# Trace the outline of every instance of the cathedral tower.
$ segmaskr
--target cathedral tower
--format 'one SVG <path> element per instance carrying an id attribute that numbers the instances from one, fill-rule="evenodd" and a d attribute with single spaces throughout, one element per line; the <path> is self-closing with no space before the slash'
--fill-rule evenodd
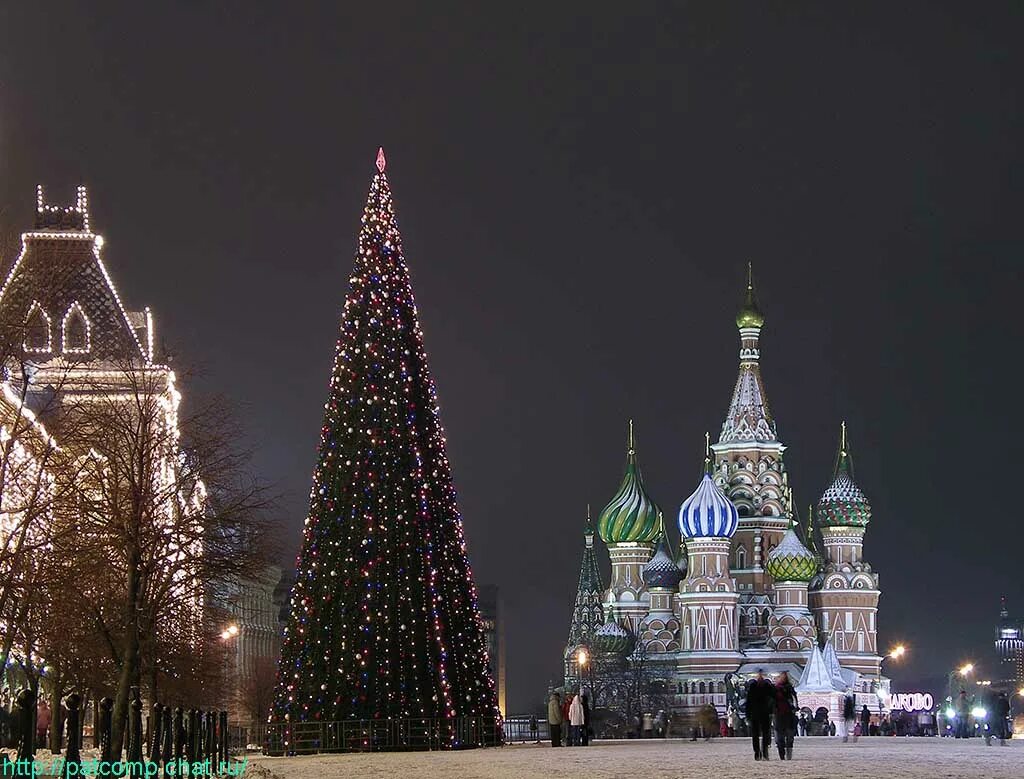
<path id="1" fill-rule="evenodd" d="M 626 624 L 635 635 L 648 609 L 646 589 L 642 577 L 642 569 L 651 557 L 652 543 L 658 536 L 660 523 L 658 507 L 647 495 L 637 461 L 632 421 L 629 425 L 627 464 L 626 471 L 617 493 L 601 512 L 598 519 L 598 531 L 608 549 L 612 568 L 611 583 L 604 597 L 605 606 L 610 609 L 617 622 Z"/>
<path id="2" fill-rule="evenodd" d="M 788 477 L 782 460 L 785 447 L 778 439 L 775 422 L 769 407 L 760 370 L 759 337 L 765 320 L 758 304 L 749 265 L 744 302 L 736 318 L 740 339 L 739 372 L 729 408 L 717 443 L 712 447 L 715 457 L 714 480 L 739 511 L 739 524 L 730 548 L 730 566 L 741 594 L 747 601 L 755 594 L 765 595 L 770 591 L 771 579 L 764 566 L 770 551 L 781 541 L 789 523 Z M 766 639 L 766 627 L 762 625 L 747 635 L 756 641 Z"/>
<path id="3" fill-rule="evenodd" d="M 809 650 L 816 646 L 814 621 L 808 607 L 808 584 L 818 571 L 818 558 L 800 541 L 795 528 L 795 521 L 790 526 L 780 543 L 768 556 L 766 568 L 773 581 L 773 602 L 775 607 L 769 619 L 767 646 L 771 649 L 781 651 Z"/>
<path id="4" fill-rule="evenodd" d="M 594 634 L 604 623 L 601 601 L 602 583 L 594 547 L 594 537 L 595 533 L 588 505 L 586 522 L 584 530 L 584 548 L 574 609 L 567 643 L 564 653 L 564 670 L 566 689 L 575 689 L 579 687 L 580 675 L 577 650 L 581 647 L 590 647 L 593 641 Z"/>
<path id="5" fill-rule="evenodd" d="M 816 620 L 819 633 L 832 642 L 843 665 L 869 675 L 879 675 L 876 616 L 879 596 L 878 577 L 862 558 L 863 540 L 871 515 L 870 503 L 853 479 L 853 466 L 846 435 L 846 426 L 843 422 L 833 482 L 824 492 L 818 504 L 818 523 L 821 529 L 825 557 L 823 569 L 814 579 L 811 586 L 810 605 Z"/>
<path id="6" fill-rule="evenodd" d="M 685 674 L 722 674 L 735 671 L 740 661 L 737 606 L 739 598 L 735 579 L 730 575 L 729 562 L 730 541 L 737 528 L 739 520 L 737 509 L 714 482 L 711 475 L 712 465 L 709 453 L 705 460 L 705 472 L 697 488 L 682 504 L 679 511 L 679 526 L 688 554 L 688 575 L 680 587 L 678 602 L 682 656 L 678 667 Z"/>

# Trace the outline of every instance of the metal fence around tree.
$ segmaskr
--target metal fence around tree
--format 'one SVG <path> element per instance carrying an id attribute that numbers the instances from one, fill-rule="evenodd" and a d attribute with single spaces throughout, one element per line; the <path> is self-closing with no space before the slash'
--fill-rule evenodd
<path id="1" fill-rule="evenodd" d="M 447 718 L 415 718 L 274 723 L 267 725 L 264 744 L 264 753 L 271 756 L 355 752 L 447 750 L 499 746 L 503 743 L 502 723 L 497 717 L 463 716 Z"/>
<path id="2" fill-rule="evenodd" d="M 99 753 L 94 765 L 85 766 L 81 753 L 83 725 L 81 708 L 82 697 L 74 692 L 66 698 L 66 751 L 62 759 L 54 763 L 63 779 L 92 775 L 140 778 L 196 776 L 209 777 L 231 772 L 226 769 L 231 762 L 226 711 L 174 708 L 154 702 L 146 729 L 143 724 L 143 704 L 138 686 L 131 689 L 125 732 L 125 757 L 115 756 L 112 743 L 113 701 L 109 696 L 99 702 L 98 730 Z M 12 716 L 18 736 L 16 761 L 9 762 L 5 752 L 1 759 L 3 776 L 38 777 L 40 769 L 36 762 L 36 696 L 31 689 L 23 689 L 18 694 Z"/>

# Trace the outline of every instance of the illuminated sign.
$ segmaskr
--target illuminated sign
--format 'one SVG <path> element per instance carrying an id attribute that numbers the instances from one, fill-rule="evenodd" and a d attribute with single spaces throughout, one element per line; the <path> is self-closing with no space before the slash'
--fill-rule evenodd
<path id="1" fill-rule="evenodd" d="M 929 710 L 933 708 L 934 702 L 933 696 L 928 693 L 897 693 L 889 696 L 889 709 L 896 711 L 908 711 L 908 712 Z"/>

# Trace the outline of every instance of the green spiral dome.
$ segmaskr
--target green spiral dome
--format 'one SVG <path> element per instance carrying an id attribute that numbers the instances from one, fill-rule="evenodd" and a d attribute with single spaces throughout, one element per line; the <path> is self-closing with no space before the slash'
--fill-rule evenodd
<path id="1" fill-rule="evenodd" d="M 622 626 L 615 622 L 609 610 L 606 623 L 593 634 L 593 650 L 601 654 L 624 657 L 631 651 L 634 645 L 634 638 L 631 633 Z"/>
<path id="2" fill-rule="evenodd" d="M 834 481 L 825 491 L 819 501 L 817 510 L 819 525 L 824 528 L 833 527 L 852 527 L 863 528 L 867 526 L 871 517 L 871 507 L 865 495 L 853 480 L 848 452 L 843 448 L 839 454 Z"/>
<path id="3" fill-rule="evenodd" d="M 792 524 L 779 544 L 768 556 L 765 568 L 775 581 L 782 581 L 809 582 L 817 573 L 818 561 L 815 555 L 803 545 Z"/>
<path id="4" fill-rule="evenodd" d="M 632 439 L 632 427 L 630 427 L 630 438 L 627 469 L 617 493 L 601 512 L 598 518 L 598 531 L 602 540 L 607 544 L 628 543 L 651 543 L 656 539 L 660 530 L 659 509 L 646 493 L 637 461 Z"/>

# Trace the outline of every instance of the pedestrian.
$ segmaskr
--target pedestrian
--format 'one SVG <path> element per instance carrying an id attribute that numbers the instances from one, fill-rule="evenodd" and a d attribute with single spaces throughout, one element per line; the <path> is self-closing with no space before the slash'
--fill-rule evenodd
<path id="1" fill-rule="evenodd" d="M 570 715 L 569 711 L 572 701 L 572 695 L 568 692 L 563 692 L 562 705 L 562 711 L 563 725 L 562 729 L 563 745 L 572 746 L 571 739 Z"/>
<path id="2" fill-rule="evenodd" d="M 727 722 L 727 732 L 729 737 L 736 737 L 739 727 L 738 721 L 739 717 L 735 707 L 731 707 L 726 718 Z"/>
<path id="3" fill-rule="evenodd" d="M 871 714 L 866 704 L 864 705 L 860 713 L 860 720 L 861 726 L 860 731 L 861 735 L 869 735 L 871 720 Z"/>
<path id="4" fill-rule="evenodd" d="M 855 717 L 855 696 L 849 688 L 846 688 L 843 700 L 842 719 L 842 741 L 845 743 L 849 741 L 850 736 L 853 732 Z"/>
<path id="5" fill-rule="evenodd" d="M 649 713 L 644 713 L 642 721 L 642 728 L 643 738 L 652 738 L 654 725 L 653 716 Z"/>
<path id="6" fill-rule="evenodd" d="M 807 721 L 806 712 L 801 711 L 799 715 L 798 722 L 798 735 L 802 737 L 807 736 Z"/>
<path id="7" fill-rule="evenodd" d="M 725 717 L 720 719 L 719 726 L 719 733 L 720 737 L 725 738 L 729 737 L 728 721 L 727 717 Z"/>
<path id="8" fill-rule="evenodd" d="M 1006 740 L 1011 736 L 1008 732 L 1009 728 L 1010 706 L 1006 692 L 1000 692 L 993 703 L 993 712 L 995 720 L 996 730 L 996 735 L 999 740 L 1001 746 L 1006 746 Z"/>
<path id="9" fill-rule="evenodd" d="M 570 705 L 569 712 L 570 731 L 569 746 L 577 746 L 581 745 L 581 729 L 585 721 L 583 708 L 581 699 L 578 693 L 573 699 Z"/>
<path id="10" fill-rule="evenodd" d="M 591 727 L 591 711 L 588 697 L 585 693 L 581 695 L 581 703 L 583 708 L 584 720 L 583 727 L 581 733 L 581 746 L 588 746 L 592 734 Z"/>
<path id="11" fill-rule="evenodd" d="M 784 670 L 775 683 L 775 719 L 776 741 L 780 760 L 792 759 L 793 738 L 796 729 L 797 713 L 799 707 L 797 694 L 787 674 Z"/>
<path id="12" fill-rule="evenodd" d="M 966 691 L 961 689 L 958 696 L 955 707 L 956 717 L 957 722 L 956 729 L 956 738 L 968 738 L 968 722 L 970 711 L 970 703 Z"/>
<path id="13" fill-rule="evenodd" d="M 537 717 L 535 714 L 531 714 L 529 722 L 529 726 L 531 737 L 535 739 L 536 743 L 540 744 L 539 735 L 539 730 Z"/>
<path id="14" fill-rule="evenodd" d="M 41 700 L 37 706 L 36 721 L 36 744 L 42 745 L 45 741 L 46 735 L 51 723 L 51 712 L 45 700 Z"/>
<path id="15" fill-rule="evenodd" d="M 775 699 L 774 684 L 764 676 L 763 669 L 758 669 L 755 677 L 749 684 L 747 689 L 746 704 L 747 719 L 750 725 L 752 742 L 755 760 L 769 760 L 770 732 L 771 717 Z"/>
<path id="16" fill-rule="evenodd" d="M 830 721 L 826 720 L 827 728 L 827 732 L 830 737 L 836 737 L 836 726 L 834 721 Z"/>
<path id="17" fill-rule="evenodd" d="M 563 722 L 562 709 L 561 701 L 558 693 L 553 690 L 548 703 L 548 720 L 552 747 L 557 747 L 561 746 L 561 726 Z"/>

